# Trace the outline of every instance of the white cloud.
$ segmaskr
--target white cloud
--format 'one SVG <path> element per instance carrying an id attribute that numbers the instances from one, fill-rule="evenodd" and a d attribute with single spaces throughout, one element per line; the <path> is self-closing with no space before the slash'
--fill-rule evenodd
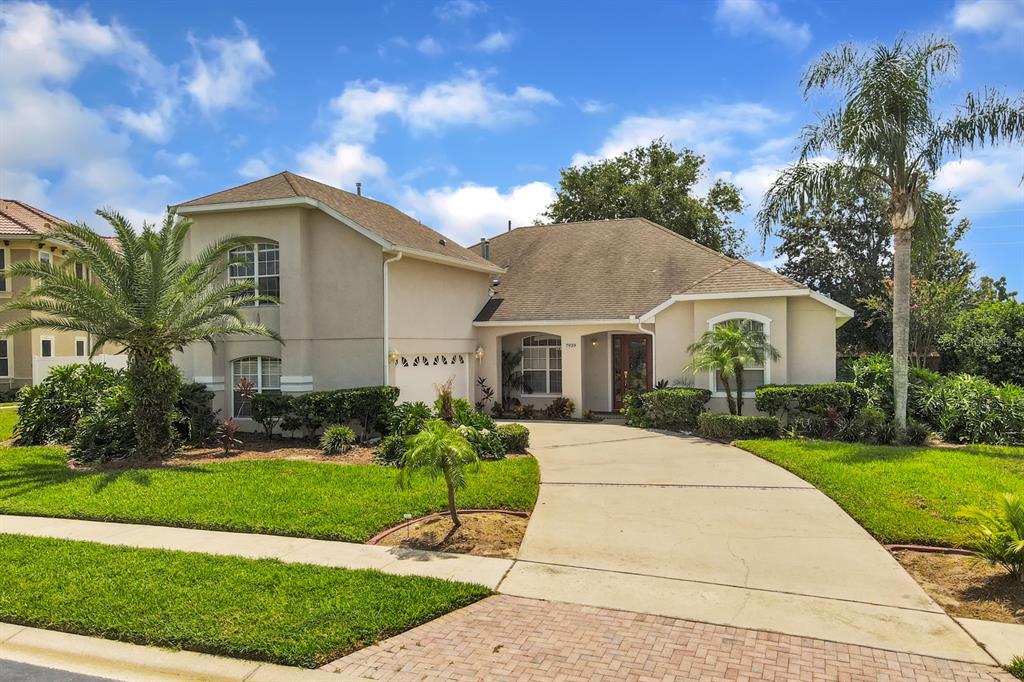
<path id="1" fill-rule="evenodd" d="M 352 189 L 354 183 L 369 177 L 381 177 L 387 174 L 387 165 L 382 159 L 369 153 L 363 145 L 356 144 L 336 143 L 338 144 L 314 145 L 304 150 L 298 155 L 299 173 L 333 186 Z"/>
<path id="2" fill-rule="evenodd" d="M 944 193 L 948 192 L 960 199 L 961 212 L 969 216 L 974 211 L 988 211 L 1001 208 L 1024 206 L 1024 187 L 1020 183 L 1020 163 L 1021 157 L 1019 148 L 1006 146 L 979 150 L 970 157 L 948 161 L 939 170 L 932 185 L 933 189 Z"/>
<path id="3" fill-rule="evenodd" d="M 577 103 L 578 107 L 583 113 L 590 114 L 596 114 L 606 112 L 611 106 L 596 99 L 588 99 Z"/>
<path id="4" fill-rule="evenodd" d="M 782 15 L 777 4 L 766 0 L 718 0 L 715 16 L 715 22 L 734 36 L 739 36 L 753 34 L 762 35 L 793 49 L 803 49 L 808 45 L 812 37 L 811 30 L 806 23 L 797 23 Z"/>
<path id="5" fill-rule="evenodd" d="M 162 149 L 157 151 L 155 155 L 158 160 L 162 162 L 176 167 L 183 170 L 192 168 L 198 165 L 199 159 L 193 154 L 188 152 L 175 153 Z"/>
<path id="6" fill-rule="evenodd" d="M 238 174 L 244 178 L 249 179 L 258 179 L 271 175 L 271 170 L 269 164 L 263 158 L 257 157 L 250 157 L 244 161 L 238 169 Z"/>
<path id="7" fill-rule="evenodd" d="M 960 0 L 953 10 L 952 22 L 955 29 L 997 36 L 998 46 L 1024 48 L 1024 0 Z"/>
<path id="8" fill-rule="evenodd" d="M 377 81 L 348 83 L 340 95 L 331 101 L 330 109 L 340 116 L 334 126 L 333 136 L 339 140 L 371 142 L 378 132 L 380 119 L 387 115 L 395 116 L 415 132 L 439 132 L 448 127 L 467 126 L 493 128 L 530 120 L 534 106 L 557 104 L 557 99 L 550 92 L 531 86 L 520 86 L 511 92 L 503 92 L 475 72 L 469 72 L 461 76 L 427 86 L 418 92 L 411 91 L 407 86 Z"/>
<path id="9" fill-rule="evenodd" d="M 636 146 L 649 144 L 652 140 L 662 137 L 677 146 L 685 146 L 712 158 L 726 156 L 734 153 L 735 137 L 763 134 L 769 128 L 786 119 L 784 115 L 762 104 L 742 103 L 709 106 L 702 109 L 687 110 L 675 115 L 630 116 L 622 120 L 614 127 L 596 152 L 591 154 L 579 152 L 573 157 L 572 164 L 578 165 L 616 156 Z"/>
<path id="10" fill-rule="evenodd" d="M 148 111 L 138 111 L 124 107 L 115 108 L 115 119 L 127 128 L 155 142 L 166 142 L 173 135 L 177 102 L 173 97 L 162 97 L 159 103 Z"/>
<path id="11" fill-rule="evenodd" d="M 29 172 L 21 172 L 0 168 L 0 197 L 19 199 L 35 206 L 44 207 L 47 202 L 46 197 L 49 187 L 49 182 Z"/>
<path id="12" fill-rule="evenodd" d="M 475 49 L 488 53 L 492 53 L 510 50 L 515 39 L 514 35 L 510 33 L 501 31 L 494 31 L 483 38 L 475 45 Z"/>
<path id="13" fill-rule="evenodd" d="M 437 6 L 434 11 L 439 18 L 445 21 L 450 21 L 468 18 L 477 14 L 483 13 L 487 10 L 487 6 L 484 2 L 471 0 L 449 0 Z"/>
<path id="14" fill-rule="evenodd" d="M 235 21 L 240 35 L 232 38 L 215 37 L 200 41 L 189 35 L 194 51 L 193 71 L 187 82 L 186 88 L 201 109 L 208 114 L 234 107 L 249 105 L 256 83 L 269 77 L 273 72 L 257 39 L 249 36 L 243 23 Z"/>
<path id="15" fill-rule="evenodd" d="M 531 224 L 555 198 L 554 188 L 548 183 L 538 181 L 515 187 L 504 193 L 496 186 L 484 186 L 468 183 L 455 187 L 442 187 L 430 189 L 423 192 L 407 188 L 400 202 L 405 210 L 420 218 L 427 224 L 463 244 L 471 244 L 481 237 L 495 234 L 505 230 L 509 219 L 515 225 Z"/>
<path id="16" fill-rule="evenodd" d="M 418 41 L 415 46 L 420 53 L 433 56 L 442 54 L 444 49 L 440 42 L 439 42 L 430 35 L 426 35 Z"/>

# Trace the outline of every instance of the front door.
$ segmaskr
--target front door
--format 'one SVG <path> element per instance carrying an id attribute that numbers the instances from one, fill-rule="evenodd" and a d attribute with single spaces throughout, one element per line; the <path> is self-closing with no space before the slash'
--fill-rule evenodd
<path id="1" fill-rule="evenodd" d="M 637 393 L 651 390 L 653 383 L 652 344 L 650 335 L 640 334 L 612 334 L 612 379 L 613 409 L 618 410 L 622 407 L 624 396 L 628 393 Z"/>

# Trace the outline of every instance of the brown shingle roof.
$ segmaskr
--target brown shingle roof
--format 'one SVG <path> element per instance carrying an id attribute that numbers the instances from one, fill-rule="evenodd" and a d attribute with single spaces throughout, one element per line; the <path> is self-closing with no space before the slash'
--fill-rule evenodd
<path id="1" fill-rule="evenodd" d="M 23 235 L 44 234 L 60 223 L 64 221 L 44 211 L 19 200 L 5 199 L 0 199 L 0 234 L 9 235 Z"/>
<path id="2" fill-rule="evenodd" d="M 642 315 L 669 299 L 673 294 L 747 292 L 755 290 L 804 289 L 803 285 L 748 262 L 730 258 L 645 219 L 638 218 L 520 227 L 490 239 L 489 252 L 491 262 L 508 269 L 496 289 L 496 294 L 478 315 L 477 321 L 621 319 Z"/>
<path id="3" fill-rule="evenodd" d="M 303 197 L 312 198 L 340 213 L 397 246 L 455 258 L 476 265 L 491 265 L 486 260 L 388 204 L 361 196 L 286 171 L 269 177 L 192 200 L 179 206 L 200 206 L 216 204 Z"/>

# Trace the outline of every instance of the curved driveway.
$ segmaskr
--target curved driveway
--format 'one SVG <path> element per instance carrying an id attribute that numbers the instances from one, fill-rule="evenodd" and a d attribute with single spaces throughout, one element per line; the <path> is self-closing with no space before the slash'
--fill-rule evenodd
<path id="1" fill-rule="evenodd" d="M 542 468 L 540 495 L 518 557 L 498 591 L 506 594 L 599 606 L 989 664 L 994 661 L 911 579 L 891 556 L 831 500 L 797 476 L 737 448 L 692 438 L 605 424 L 530 423 L 532 449 Z"/>

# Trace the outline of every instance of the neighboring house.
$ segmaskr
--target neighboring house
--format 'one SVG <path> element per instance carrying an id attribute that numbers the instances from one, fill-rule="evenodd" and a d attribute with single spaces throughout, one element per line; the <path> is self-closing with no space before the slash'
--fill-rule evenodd
<path id="1" fill-rule="evenodd" d="M 62 332 L 38 329 L 20 333 L 10 338 L 0 339 L 0 389 L 15 388 L 37 382 L 45 377 L 51 367 L 84 360 L 90 351 L 90 338 L 86 333 Z M 0 236 L 3 246 L 0 256 L 0 269 L 6 269 L 10 263 L 27 260 L 48 260 L 55 264 L 62 263 L 67 253 L 67 246 L 52 239 L 48 236 L 53 227 L 65 221 L 19 200 L 0 199 Z M 23 278 L 0 277 L 0 304 L 9 302 L 14 295 L 30 286 L 30 280 Z M 26 312 L 7 312 L 0 315 L 0 321 L 4 322 L 26 316 Z M 85 279 L 90 274 L 79 265 L 74 272 Z M 118 364 L 121 358 L 110 358 L 108 364 Z"/>
<path id="2" fill-rule="evenodd" d="M 659 379 L 716 389 L 713 407 L 725 407 L 712 377 L 686 374 L 687 346 L 712 325 L 739 317 L 761 327 L 783 356 L 765 368 L 748 368 L 747 385 L 831 381 L 835 375 L 835 329 L 853 315 L 851 310 L 772 271 L 716 253 L 647 220 L 633 219 L 518 228 L 466 249 L 387 204 L 286 172 L 177 205 L 177 212 L 194 220 L 189 246 L 193 253 L 226 234 L 252 237 L 257 243 L 238 252 L 249 264 L 232 267 L 231 278 L 252 280 L 257 290 L 280 298 L 280 304 L 254 306 L 246 313 L 279 332 L 286 343 L 254 338 L 228 338 L 214 348 L 195 344 L 177 359 L 188 378 L 205 383 L 216 393 L 216 407 L 245 420 L 246 408 L 233 392 L 241 378 L 251 379 L 260 391 L 302 392 L 388 383 L 400 387 L 402 400 L 433 401 L 435 386 L 451 378 L 457 396 L 476 399 L 475 380 L 480 376 L 500 395 L 502 353 L 519 353 L 530 392 L 520 399 L 541 406 L 560 395 L 573 399 L 577 413 L 618 409 L 624 391 L 651 388 Z"/>

